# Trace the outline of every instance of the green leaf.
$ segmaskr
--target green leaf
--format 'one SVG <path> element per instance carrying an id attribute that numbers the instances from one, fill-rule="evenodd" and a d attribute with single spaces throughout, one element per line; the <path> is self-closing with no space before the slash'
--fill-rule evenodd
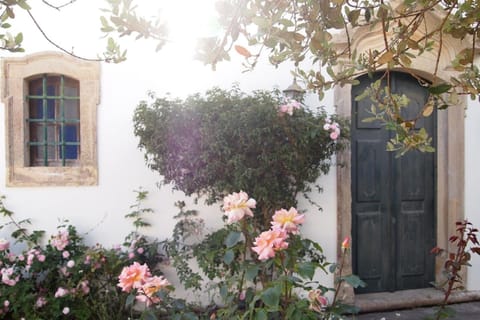
<path id="1" fill-rule="evenodd" d="M 228 289 L 227 285 L 223 284 L 221 285 L 220 286 L 219 292 L 221 297 L 225 300 L 227 298 L 228 294 Z"/>
<path id="2" fill-rule="evenodd" d="M 130 293 L 127 297 L 126 302 L 127 303 L 125 303 L 127 307 L 128 307 L 132 306 L 135 300 L 135 295 L 131 294 Z"/>
<path id="3" fill-rule="evenodd" d="M 311 262 L 302 262 L 304 263 L 300 263 L 298 267 L 298 274 L 304 278 L 307 278 L 311 280 L 313 278 L 316 268 L 316 264 Z"/>
<path id="4" fill-rule="evenodd" d="M 363 121 L 361 122 L 366 123 L 371 123 L 378 120 L 377 117 L 368 117 L 361 120 Z"/>
<path id="5" fill-rule="evenodd" d="M 17 34 L 15 38 L 15 43 L 17 44 L 21 44 L 23 40 L 23 35 L 21 32 Z"/>
<path id="6" fill-rule="evenodd" d="M 393 143 L 389 141 L 390 142 L 387 142 L 386 150 L 389 151 L 394 151 L 395 149 L 395 147 Z"/>
<path id="7" fill-rule="evenodd" d="M 455 316 L 456 312 L 453 308 L 446 306 L 442 307 L 444 308 L 439 308 L 435 311 L 435 315 L 438 316 L 438 317 L 434 319 L 446 319 L 451 318 Z"/>
<path id="8" fill-rule="evenodd" d="M 31 8 L 27 3 L 25 0 L 19 0 L 17 3 L 22 9 L 26 10 L 30 10 Z"/>
<path id="9" fill-rule="evenodd" d="M 289 19 L 281 19 L 277 22 L 285 27 L 290 27 L 294 26 L 294 23 Z"/>
<path id="10" fill-rule="evenodd" d="M 353 25 L 356 25 L 361 12 L 358 8 L 358 10 L 354 10 L 348 13 L 348 18 L 349 22 Z"/>
<path id="11" fill-rule="evenodd" d="M 152 310 L 147 310 L 143 313 L 145 314 L 142 314 L 142 318 L 140 319 L 151 320 L 158 320 L 158 319 L 155 314 L 154 314 Z"/>
<path id="12" fill-rule="evenodd" d="M 269 27 L 270 25 L 270 21 L 268 19 L 257 16 L 252 19 L 252 22 L 258 26 L 259 27 L 265 29 Z"/>
<path id="13" fill-rule="evenodd" d="M 414 40 L 410 38 L 408 39 L 407 40 L 407 44 L 411 49 L 418 50 L 420 49 L 420 47 L 417 41 Z"/>
<path id="14" fill-rule="evenodd" d="M 252 266 L 249 266 L 246 270 L 245 276 L 247 281 L 253 281 L 258 274 L 259 270 L 259 267 L 256 265 Z"/>
<path id="15" fill-rule="evenodd" d="M 225 254 L 223 259 L 225 264 L 229 265 L 233 262 L 235 255 L 233 251 L 232 250 L 228 250 Z"/>
<path id="16" fill-rule="evenodd" d="M 16 18 L 15 17 L 15 15 L 12 8 L 10 7 L 6 7 L 5 10 L 7 14 L 8 17 L 12 19 Z"/>
<path id="17" fill-rule="evenodd" d="M 445 83 L 441 83 L 441 84 L 429 87 L 428 90 L 431 93 L 436 95 L 444 93 L 449 91 L 452 87 L 450 84 Z"/>
<path id="18" fill-rule="evenodd" d="M 267 289 L 263 292 L 261 296 L 261 300 L 269 307 L 276 307 L 279 305 L 280 299 L 281 291 L 280 287 L 275 286 L 277 287 L 272 287 Z"/>
<path id="19" fill-rule="evenodd" d="M 234 246 L 240 241 L 241 237 L 241 232 L 231 231 L 226 238 L 224 243 L 227 248 L 230 248 Z"/>
<path id="20" fill-rule="evenodd" d="M 382 4 L 377 11 L 377 18 L 382 19 L 382 18 L 386 18 L 388 15 L 388 11 L 389 11 L 387 6 L 383 4 Z"/>
<path id="21" fill-rule="evenodd" d="M 102 26 L 106 27 L 110 27 L 109 26 L 108 20 L 103 16 L 100 16 L 100 18 Z"/>
<path id="22" fill-rule="evenodd" d="M 183 315 L 182 319 L 187 320 L 198 320 L 198 318 L 194 313 L 190 312 L 188 312 Z"/>
<path id="23" fill-rule="evenodd" d="M 262 309 L 257 309 L 257 312 L 255 314 L 255 320 L 267 320 L 268 318 L 266 311 Z"/>
<path id="24" fill-rule="evenodd" d="M 386 51 L 385 53 L 380 56 L 377 62 L 381 65 L 387 63 L 388 63 L 393 60 L 394 54 L 392 51 Z"/>
<path id="25" fill-rule="evenodd" d="M 330 273 L 334 273 L 336 271 L 337 265 L 336 263 L 332 263 L 329 267 L 329 269 L 328 269 Z"/>
<path id="26" fill-rule="evenodd" d="M 354 288 L 363 287 L 361 288 L 366 287 L 366 283 L 357 276 L 352 274 L 353 275 L 349 275 L 342 278 L 343 280 Z"/>

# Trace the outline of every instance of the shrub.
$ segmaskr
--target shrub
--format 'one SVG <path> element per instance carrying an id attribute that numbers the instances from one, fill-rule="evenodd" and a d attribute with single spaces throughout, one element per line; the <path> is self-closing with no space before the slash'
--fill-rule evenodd
<path id="1" fill-rule="evenodd" d="M 14 227 L 13 237 L 16 241 L 16 249 L 27 248 L 16 254 L 9 241 L 0 238 L 0 268 L 1 272 L 0 293 L 0 319 L 100 319 L 123 319 L 141 317 L 143 312 L 134 309 L 132 303 L 128 304 L 130 293 L 121 291 L 118 285 L 118 278 L 123 268 L 135 261 L 149 267 L 153 274 L 160 276 L 161 272 L 157 265 L 165 258 L 160 252 L 160 242 L 143 237 L 138 231 L 138 227 L 145 225 L 141 214 L 150 211 L 140 208 L 140 202 L 147 194 L 143 191 L 139 191 L 136 205 L 131 207 L 135 210 L 126 217 L 134 219 L 135 230 L 125 238 L 123 245 L 108 249 L 98 244 L 94 246 L 87 246 L 75 227 L 66 222 L 58 226 L 58 232 L 54 234 L 43 244 L 44 231 L 29 232 L 25 227 L 29 220 L 16 221 L 12 212 L 5 207 L 3 197 L 0 200 L 0 212 L 7 221 L 0 228 L 10 225 Z"/>
<path id="2" fill-rule="evenodd" d="M 196 211 L 186 210 L 183 202 L 176 203 L 180 210 L 172 239 L 164 244 L 185 287 L 205 290 L 206 285 L 200 273 L 196 273 L 190 268 L 189 261 L 195 259 L 203 274 L 211 281 L 213 292 L 218 294 L 222 302 L 215 314 L 221 318 L 264 319 L 326 319 L 345 310 L 335 301 L 327 307 L 325 295 L 330 289 L 313 280 L 316 270 L 327 272 L 327 264 L 319 243 L 301 237 L 298 226 L 306 218 L 296 210 L 298 194 L 307 195 L 322 174 L 328 174 L 334 153 L 343 147 L 347 136 L 345 122 L 334 115 L 329 117 L 324 109 L 311 110 L 297 101 L 285 99 L 278 91 L 256 91 L 248 95 L 235 87 L 231 90 L 211 89 L 203 95 L 192 95 L 183 100 L 166 97 L 158 98 L 151 93 L 149 102 L 143 101 L 137 106 L 134 116 L 135 134 L 140 138 L 139 147 L 144 151 L 147 164 L 162 176 L 163 182 L 190 195 L 206 198 L 208 204 L 223 200 L 225 226 L 207 235 L 200 243 L 192 242 L 193 231 L 202 227 L 202 220 Z M 353 276 L 355 280 L 358 286 L 363 283 Z"/>
<path id="3" fill-rule="evenodd" d="M 244 190 L 257 200 L 256 222 L 267 228 L 274 210 L 283 207 L 296 207 L 297 195 L 308 192 L 321 174 L 327 173 L 332 163 L 332 155 L 343 146 L 344 137 L 348 136 L 343 122 L 333 115 L 331 119 L 321 107 L 313 111 L 294 101 L 286 101 L 278 91 L 256 91 L 248 95 L 235 87 L 229 91 L 216 88 L 207 91 L 204 96 L 196 93 L 183 100 L 166 97 L 157 98 L 151 93 L 149 102 L 143 101 L 137 106 L 134 116 L 135 135 L 139 137 L 139 146 L 145 153 L 145 158 L 150 168 L 160 173 L 164 184 L 171 184 L 188 195 L 205 196 L 209 204 L 223 199 L 226 194 Z M 340 127 L 343 133 L 339 139 Z"/>

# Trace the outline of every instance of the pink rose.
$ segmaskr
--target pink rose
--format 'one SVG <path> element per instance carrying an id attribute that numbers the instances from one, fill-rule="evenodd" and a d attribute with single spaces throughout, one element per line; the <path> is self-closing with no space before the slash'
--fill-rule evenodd
<path id="1" fill-rule="evenodd" d="M 170 284 L 166 278 L 162 276 L 153 276 L 155 277 L 150 277 L 146 279 L 141 289 L 142 294 L 137 296 L 137 300 L 144 302 L 149 306 L 152 304 L 160 303 L 161 299 L 155 294 L 159 291 L 167 288 Z"/>
<path id="2" fill-rule="evenodd" d="M 291 99 L 293 100 L 288 100 L 286 104 L 282 105 L 279 106 L 279 112 L 282 114 L 288 113 L 290 116 L 293 115 L 294 110 L 299 109 L 301 108 L 301 104 L 295 100 Z"/>
<path id="3" fill-rule="evenodd" d="M 9 241 L 6 241 L 8 240 L 2 238 L 1 240 L 0 238 L 0 251 L 5 251 L 9 249 L 10 245 Z"/>
<path id="4" fill-rule="evenodd" d="M 68 268 L 64 266 L 60 268 L 60 272 L 63 276 L 67 277 L 71 274 L 70 273 L 67 269 Z"/>
<path id="5" fill-rule="evenodd" d="M 305 215 L 300 215 L 295 208 L 291 207 L 288 211 L 284 209 L 279 210 L 275 212 L 275 213 L 272 217 L 272 229 L 278 229 L 286 231 L 288 233 L 297 234 L 299 231 L 299 225 L 303 223 L 305 219 Z"/>
<path id="6" fill-rule="evenodd" d="M 35 306 L 36 308 L 40 308 L 47 304 L 47 301 L 45 297 L 39 297 L 36 301 Z"/>
<path id="7" fill-rule="evenodd" d="M 11 266 L 10 268 L 2 268 L 0 271 L 0 272 L 2 276 L 2 283 L 3 283 L 9 286 L 15 286 L 19 279 L 19 276 L 12 278 L 12 277 L 14 274 L 14 270 Z"/>
<path id="8" fill-rule="evenodd" d="M 29 255 L 28 253 L 27 260 L 27 265 L 31 265 L 33 262 L 33 260 L 35 256 L 34 254 L 30 253 Z"/>
<path id="9" fill-rule="evenodd" d="M 83 280 L 85 281 L 81 281 L 79 285 L 81 290 L 85 295 L 89 293 L 90 291 L 89 284 L 88 280 Z"/>
<path id="10" fill-rule="evenodd" d="M 270 230 L 262 232 L 255 240 L 254 243 L 255 246 L 251 249 L 259 255 L 258 260 L 266 260 L 275 256 L 275 252 L 281 250 L 288 248 L 288 243 L 285 241 L 287 236 L 286 232 L 282 230 Z"/>
<path id="11" fill-rule="evenodd" d="M 119 280 L 118 286 L 122 288 L 122 291 L 129 292 L 133 289 L 137 289 L 141 288 L 144 283 L 145 283 L 147 278 L 151 276 L 149 268 L 146 264 L 141 265 L 137 262 L 135 262 L 131 265 L 123 268 L 121 273 L 118 278 Z"/>
<path id="12" fill-rule="evenodd" d="M 69 236 L 68 231 L 64 230 L 60 230 L 57 235 L 52 237 L 51 243 L 58 251 L 62 251 L 69 243 Z"/>
<path id="13" fill-rule="evenodd" d="M 340 134 L 340 128 L 339 124 L 335 122 L 331 122 L 331 120 L 327 119 L 325 125 L 324 124 L 324 128 L 326 131 L 330 131 L 330 137 L 332 140 L 336 140 L 339 138 Z"/>
<path id="14" fill-rule="evenodd" d="M 256 208 L 256 202 L 253 198 L 248 198 L 248 194 L 242 191 L 238 193 L 234 193 L 227 195 L 224 199 L 223 207 L 222 208 L 228 218 L 226 222 L 230 224 L 239 221 L 243 219 L 245 215 L 253 217 L 253 213 L 251 209 Z"/>
<path id="15" fill-rule="evenodd" d="M 311 290 L 308 295 L 308 296 L 310 303 L 310 309 L 320 313 L 328 306 L 328 299 L 324 296 L 323 295 L 321 290 L 317 289 L 315 290 Z"/>
<path id="16" fill-rule="evenodd" d="M 339 135 L 339 132 L 335 131 L 330 133 L 330 137 L 333 141 L 334 140 L 338 139 Z"/>
<path id="17" fill-rule="evenodd" d="M 56 298 L 62 297 L 66 296 L 69 292 L 68 289 L 62 288 L 64 287 L 59 287 L 56 292 L 54 296 Z"/>

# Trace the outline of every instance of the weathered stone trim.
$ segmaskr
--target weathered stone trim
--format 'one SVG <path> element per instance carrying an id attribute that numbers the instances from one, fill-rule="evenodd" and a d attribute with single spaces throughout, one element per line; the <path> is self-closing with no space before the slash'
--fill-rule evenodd
<path id="1" fill-rule="evenodd" d="M 449 236 L 455 233 L 455 222 L 464 218 L 464 162 L 465 152 L 464 143 L 465 125 L 464 120 L 465 114 L 466 98 L 462 98 L 457 106 L 449 108 L 445 111 L 439 111 L 437 118 L 437 145 L 436 152 L 437 156 L 436 225 L 437 233 L 436 242 L 439 247 L 446 248 L 450 246 L 448 240 Z M 460 40 L 445 36 L 443 40 L 442 55 L 439 64 L 437 75 L 434 76 L 436 54 L 440 48 L 437 47 L 427 54 L 414 59 L 410 69 L 394 70 L 402 72 L 412 72 L 429 81 L 442 79 L 449 80 L 456 72 L 450 68 L 450 63 L 457 53 L 469 45 L 468 39 Z M 351 216 L 351 156 L 350 149 L 348 148 L 337 156 L 344 166 L 337 169 L 337 257 L 340 258 L 342 253 L 340 245 L 344 236 L 351 236 L 352 221 Z M 365 51 L 384 48 L 383 37 L 379 26 L 373 29 L 366 27 L 360 27 L 350 31 L 350 36 L 352 49 L 360 53 Z M 334 97 L 338 114 L 350 119 L 351 115 L 351 85 L 335 88 Z M 430 27 L 436 25 L 443 15 L 440 9 L 428 13 L 427 22 Z M 356 299 L 352 288 L 344 288 L 341 294 L 348 302 L 352 302 Z M 437 282 L 442 279 L 442 271 L 444 260 L 437 258 L 435 269 Z M 335 42 L 339 52 L 347 46 L 346 37 L 337 34 Z M 351 261 L 351 254 L 349 254 L 344 269 L 345 273 L 352 271 Z M 418 30 L 418 37 L 422 36 L 422 31 Z M 341 70 L 342 66 L 340 64 L 337 71 Z M 466 281 L 466 275 L 462 278 Z"/>
<path id="2" fill-rule="evenodd" d="M 455 222 L 464 217 L 464 142 L 464 107 L 467 99 L 462 99 L 462 103 L 445 111 L 439 111 L 437 121 L 437 181 L 436 201 L 437 211 L 436 221 L 437 233 L 436 241 L 438 246 L 448 248 L 449 244 L 448 240 L 449 236 L 455 233 Z M 351 236 L 352 221 L 351 212 L 352 197 L 351 192 L 351 153 L 349 147 L 338 155 L 339 162 L 344 166 L 337 168 L 337 204 L 338 208 L 337 217 L 337 241 L 338 245 L 337 256 L 339 260 L 342 253 L 340 245 L 344 236 Z M 351 86 L 337 87 L 334 94 L 339 114 L 350 119 L 351 109 Z M 444 260 L 439 257 L 436 262 L 436 281 L 441 281 Z M 347 274 L 352 272 L 351 254 L 349 252 L 343 273 Z M 353 289 L 349 288 L 343 294 L 348 301 L 354 301 Z"/>
<path id="3" fill-rule="evenodd" d="M 2 59 L 2 99 L 6 108 L 6 184 L 10 187 L 57 186 L 70 186 L 93 185 L 98 184 L 97 143 L 97 108 L 100 97 L 100 62 L 83 61 L 58 52 L 42 52 L 23 57 Z M 28 162 L 28 153 L 25 143 L 28 133 L 28 129 L 25 120 L 28 114 L 28 107 L 25 100 L 28 91 L 26 79 L 36 75 L 45 73 L 62 74 L 78 80 L 80 84 L 80 157 L 78 165 L 71 167 L 29 167 Z"/>

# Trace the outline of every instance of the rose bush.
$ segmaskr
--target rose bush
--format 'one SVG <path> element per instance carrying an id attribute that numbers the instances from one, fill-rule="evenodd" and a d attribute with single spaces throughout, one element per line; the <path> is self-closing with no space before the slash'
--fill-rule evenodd
<path id="1" fill-rule="evenodd" d="M 148 225 L 142 217 L 143 213 L 152 211 L 141 207 L 140 203 L 146 196 L 146 191 L 137 191 L 137 205 L 132 206 L 133 212 L 125 216 L 133 219 L 135 230 L 126 237 L 123 244 L 110 248 L 105 248 L 98 244 L 94 246 L 87 246 L 74 226 L 65 223 L 59 226 L 57 231 L 44 244 L 44 233 L 40 231 L 30 232 L 23 226 L 30 221 L 16 221 L 12 212 L 4 206 L 3 197 L 0 198 L 0 212 L 7 220 L 0 228 L 7 226 L 15 227 L 11 237 L 15 242 L 15 246 L 8 240 L 0 238 L 0 319 L 27 319 L 31 320 L 46 319 L 96 319 L 103 320 L 132 319 L 161 318 L 166 315 L 167 320 L 172 315 L 180 316 L 189 312 L 185 303 L 181 300 L 170 298 L 167 293 L 172 289 L 166 279 L 162 277 L 158 264 L 166 258 L 161 252 L 160 242 L 144 237 L 139 231 L 139 227 Z M 142 273 L 128 272 L 128 266 L 141 266 Z M 161 303 L 163 307 L 152 310 L 143 307 Z"/>
<path id="2" fill-rule="evenodd" d="M 215 247 L 205 246 L 205 242 L 193 246 L 197 260 L 205 273 L 210 277 L 211 285 L 218 290 L 221 302 L 214 313 L 215 317 L 222 319 L 336 319 L 346 312 L 355 312 L 355 309 L 342 303 L 335 294 L 329 303 L 327 296 L 328 292 L 334 292 L 335 288 L 328 288 L 314 279 L 315 272 L 339 272 L 337 291 L 341 282 L 346 281 L 355 287 L 364 283 L 353 275 L 342 275 L 342 264 L 337 265 L 326 262 L 321 246 L 317 243 L 301 236 L 301 225 L 308 219 L 293 207 L 288 210 L 282 208 L 274 212 L 268 231 L 257 229 L 253 223 L 255 212 L 253 204 L 257 202 L 242 191 L 225 196 L 222 208 L 228 218 L 241 208 L 249 213 L 241 215 L 238 219 L 227 219 L 224 227 L 213 234 L 221 236 L 222 242 Z M 240 194 L 242 199 L 240 206 L 231 206 L 232 199 L 238 199 Z M 349 248 L 349 241 L 347 238 L 341 246 L 345 254 Z M 247 202 L 252 205 L 247 208 Z"/>

